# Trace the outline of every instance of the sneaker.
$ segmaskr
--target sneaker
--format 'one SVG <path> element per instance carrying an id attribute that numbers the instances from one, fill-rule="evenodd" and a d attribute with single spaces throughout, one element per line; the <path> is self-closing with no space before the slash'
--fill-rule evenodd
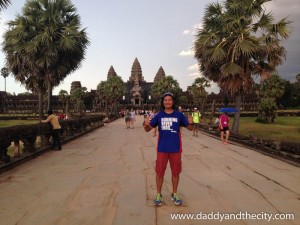
<path id="1" fill-rule="evenodd" d="M 175 205 L 181 205 L 182 204 L 182 200 L 180 198 L 176 193 L 172 193 L 171 196 L 171 200 L 174 201 Z"/>
<path id="2" fill-rule="evenodd" d="M 161 206 L 162 204 L 163 199 L 161 194 L 157 194 L 154 200 L 154 205 L 157 206 Z"/>

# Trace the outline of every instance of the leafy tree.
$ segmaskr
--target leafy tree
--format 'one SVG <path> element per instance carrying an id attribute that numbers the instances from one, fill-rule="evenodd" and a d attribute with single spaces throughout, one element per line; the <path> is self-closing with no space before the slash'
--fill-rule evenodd
<path id="1" fill-rule="evenodd" d="M 7 68 L 5 67 L 4 66 L 1 70 L 1 75 L 4 77 L 5 81 L 5 93 L 6 91 L 6 79 L 9 75 L 9 72 Z"/>
<path id="2" fill-rule="evenodd" d="M 121 99 L 123 95 L 124 91 L 124 83 L 121 77 L 119 76 L 112 76 L 107 79 L 107 81 L 102 81 L 98 84 L 97 89 L 97 97 L 99 101 L 98 109 L 102 107 L 104 107 L 106 112 L 109 109 L 110 112 L 116 112 L 116 108 L 117 104 Z"/>
<path id="3" fill-rule="evenodd" d="M 93 110 L 93 105 L 94 97 L 95 97 L 92 92 L 88 92 L 85 97 L 84 100 L 85 109 L 88 110 Z"/>
<path id="4" fill-rule="evenodd" d="M 174 79 L 170 74 L 169 76 L 167 76 L 163 77 L 152 85 L 151 90 L 151 95 L 156 102 L 160 102 L 159 101 L 165 92 L 171 92 L 176 98 L 180 92 L 181 94 L 181 89 L 180 89 L 178 81 Z"/>
<path id="5" fill-rule="evenodd" d="M 107 101 L 108 103 L 107 98 L 107 81 L 102 81 L 98 84 L 97 89 L 97 94 L 98 104 L 100 104 L 96 106 L 97 108 L 97 110 L 101 110 L 101 107 L 104 107 L 106 112 L 107 110 L 107 104 L 108 106 Z"/>
<path id="6" fill-rule="evenodd" d="M 239 110 L 235 115 L 233 126 L 233 131 L 238 132 L 242 94 L 250 91 L 253 85 L 253 75 L 259 74 L 262 81 L 268 78 L 271 74 L 282 61 L 285 56 L 285 49 L 280 45 L 282 39 L 288 38 L 289 34 L 288 26 L 290 22 L 285 19 L 281 19 L 277 23 L 273 23 L 274 19 L 271 13 L 267 13 L 263 5 L 271 0 L 226 0 L 222 3 L 212 3 L 207 5 L 203 19 L 203 28 L 199 30 L 194 44 L 195 56 L 200 66 L 200 70 L 205 77 L 218 83 L 221 92 L 229 94 L 235 97 L 235 107 Z"/>
<path id="7" fill-rule="evenodd" d="M 68 113 L 69 105 L 70 97 L 67 91 L 65 90 L 60 90 L 59 94 L 58 95 L 60 101 L 62 101 L 63 105 L 63 111 L 64 113 Z"/>
<path id="8" fill-rule="evenodd" d="M 300 87 L 300 74 L 297 74 L 296 77 L 296 85 L 297 83 Z"/>
<path id="9" fill-rule="evenodd" d="M 259 119 L 263 119 L 269 122 L 273 123 L 276 115 L 276 111 L 278 107 L 277 108 L 276 99 L 277 99 L 283 95 L 284 91 L 284 80 L 279 77 L 278 75 L 274 74 L 267 80 L 263 82 L 261 91 L 260 95 L 261 97 L 258 109 L 259 111 Z"/>
<path id="10" fill-rule="evenodd" d="M 76 14 L 76 10 L 69 0 L 58 0 L 54 1 L 44 0 L 27 0 L 21 14 L 17 15 L 16 19 L 9 22 L 9 27 L 4 36 L 3 49 L 6 56 L 8 66 L 17 80 L 26 85 L 28 79 L 34 78 L 30 81 L 36 83 L 30 87 L 34 87 L 39 97 L 39 113 L 41 119 L 42 111 L 42 96 L 46 84 L 48 91 L 48 109 L 51 108 L 52 87 L 57 85 L 68 75 L 79 67 L 81 62 L 84 57 L 85 51 L 89 42 L 86 34 L 85 29 L 80 30 L 80 19 L 78 14 Z"/>
<path id="11" fill-rule="evenodd" d="M 84 99 L 86 95 L 87 88 L 85 87 L 80 87 L 82 88 L 77 88 L 73 91 L 72 92 L 70 96 L 70 100 L 72 104 L 74 107 L 74 111 L 78 113 L 82 113 L 85 110 Z"/>
<path id="12" fill-rule="evenodd" d="M 116 112 L 116 105 L 121 99 L 123 95 L 124 87 L 124 83 L 121 77 L 119 76 L 112 76 L 107 79 L 105 89 L 105 95 L 109 105 L 110 105 L 110 111 L 113 112 L 113 111 Z"/>
<path id="13" fill-rule="evenodd" d="M 199 104 L 201 104 L 201 114 L 204 115 L 204 106 L 208 93 L 204 89 L 210 87 L 209 80 L 205 78 L 196 78 L 194 82 L 191 87 L 190 91 L 194 99 L 194 103 Z"/>
<path id="14" fill-rule="evenodd" d="M 275 100 L 274 102 L 274 98 L 269 97 L 265 97 L 261 99 L 258 107 L 259 115 L 258 119 L 262 119 L 268 122 L 274 122 L 276 111 L 278 107 L 277 106 Z"/>
<path id="15" fill-rule="evenodd" d="M 294 104 L 293 94 L 294 90 L 293 84 L 290 81 L 284 80 L 284 91 L 283 95 L 279 98 L 278 98 L 277 102 L 280 107 L 289 108 L 287 107 L 292 107 Z"/>
<path id="16" fill-rule="evenodd" d="M 295 82 L 291 84 L 292 88 L 291 101 L 292 102 L 291 107 L 295 108 L 296 107 L 300 107 L 300 74 L 297 74 L 296 76 L 296 80 Z"/>
<path id="17" fill-rule="evenodd" d="M 182 105 L 186 106 L 188 103 L 188 98 L 185 96 L 183 95 L 179 97 L 178 101 L 180 105 Z"/>

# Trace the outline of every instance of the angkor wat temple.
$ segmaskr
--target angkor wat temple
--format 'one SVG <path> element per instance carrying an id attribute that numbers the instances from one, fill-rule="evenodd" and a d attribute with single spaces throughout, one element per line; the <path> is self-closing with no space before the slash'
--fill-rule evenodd
<path id="1" fill-rule="evenodd" d="M 141 66 L 137 58 L 135 58 L 128 81 L 124 83 L 124 93 L 123 97 L 120 101 L 120 107 L 148 108 L 153 106 L 155 102 L 153 100 L 150 93 L 153 83 L 161 79 L 166 76 L 163 67 L 159 68 L 152 82 L 145 81 L 142 72 Z M 30 95 L 21 95 L 15 96 L 9 95 L 5 92 L 0 92 L 0 113 L 37 113 L 38 105 L 37 96 L 32 94 Z M 205 105 L 205 110 L 210 111 L 214 101 L 216 109 L 226 106 L 230 107 L 234 107 L 234 98 L 230 96 L 225 99 L 225 95 L 221 93 L 217 94 L 212 93 L 207 96 L 207 101 Z M 243 95 L 242 104 L 242 110 L 247 111 L 256 111 L 258 104 L 258 97 L 255 93 Z M 96 90 L 92 90 L 88 94 L 90 101 L 87 108 L 89 110 L 94 110 L 96 109 L 101 110 L 102 105 Z M 53 95 L 53 110 L 61 111 L 63 107 L 63 103 L 59 100 L 58 96 Z M 195 105 L 191 96 L 186 90 L 181 93 L 186 96 L 188 100 L 188 104 L 184 107 L 194 107 Z M 71 86 L 70 93 L 77 88 L 82 86 L 80 81 L 74 81 Z M 113 76 L 118 76 L 112 65 L 108 71 L 107 78 Z M 46 109 L 46 102 L 44 107 Z"/>

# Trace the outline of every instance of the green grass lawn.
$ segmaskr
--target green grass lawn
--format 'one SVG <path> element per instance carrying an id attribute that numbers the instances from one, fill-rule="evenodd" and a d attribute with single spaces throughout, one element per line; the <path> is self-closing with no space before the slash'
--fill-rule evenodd
<path id="1" fill-rule="evenodd" d="M 274 124 L 268 124 L 256 122 L 256 117 L 240 117 L 239 133 L 247 136 L 251 135 L 267 139 L 271 139 L 281 141 L 285 141 L 300 142 L 300 117 L 277 117 Z M 34 120 L 0 120 L 0 128 L 5 127 L 17 125 L 22 125 L 38 123 L 40 121 Z M 232 127 L 233 117 L 230 117 L 230 127 Z"/>
<path id="2" fill-rule="evenodd" d="M 263 123 L 256 122 L 256 118 L 246 117 L 240 117 L 239 133 L 247 136 L 251 135 L 267 139 L 282 141 L 300 142 L 300 117 L 278 117 L 275 119 L 275 123 L 271 124 Z M 232 127 L 233 117 L 230 117 L 230 127 Z"/>
<path id="3" fill-rule="evenodd" d="M 39 123 L 39 121 L 37 120 L 0 120 L 0 128 L 2 127 L 6 127 L 18 125 L 23 125 L 32 124 Z"/>

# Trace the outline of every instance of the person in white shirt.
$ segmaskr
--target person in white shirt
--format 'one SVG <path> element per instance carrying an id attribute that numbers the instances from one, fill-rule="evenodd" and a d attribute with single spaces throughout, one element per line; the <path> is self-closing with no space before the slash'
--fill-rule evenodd
<path id="1" fill-rule="evenodd" d="M 131 129 L 134 129 L 134 124 L 136 119 L 135 118 L 136 114 L 133 108 L 131 108 L 130 115 L 130 119 Z"/>

